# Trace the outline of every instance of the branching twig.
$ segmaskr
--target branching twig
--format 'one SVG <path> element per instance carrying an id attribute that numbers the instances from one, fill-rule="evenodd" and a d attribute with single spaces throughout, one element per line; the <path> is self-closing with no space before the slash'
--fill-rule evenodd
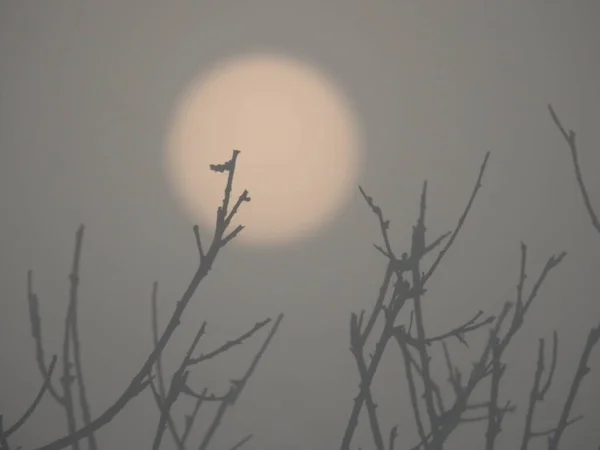
<path id="1" fill-rule="evenodd" d="M 498 399 L 499 395 L 500 381 L 506 369 L 506 365 L 501 362 L 502 350 L 500 347 L 498 338 L 492 330 L 490 338 L 492 349 L 492 362 L 491 375 L 490 398 L 488 405 L 488 409 L 486 439 L 486 450 L 493 450 L 497 436 L 501 430 L 501 425 L 504 413 L 498 406 Z"/>
<path id="2" fill-rule="evenodd" d="M 75 377 L 77 384 L 82 417 L 84 425 L 88 426 L 91 422 L 91 413 L 86 391 L 83 373 L 78 325 L 78 314 L 77 316 L 78 300 L 79 268 L 83 236 L 85 226 L 81 225 L 77 232 L 76 239 L 76 244 L 70 277 L 70 304 L 72 308 L 71 327 L 71 337 L 73 348 L 73 359 L 75 370 Z M 89 450 L 97 450 L 97 445 L 95 433 L 91 432 L 87 437 Z"/>
<path id="3" fill-rule="evenodd" d="M 525 420 L 525 424 L 521 446 L 521 450 L 527 450 L 530 440 L 537 434 L 532 431 L 532 423 L 535 410 L 537 403 L 543 400 L 551 384 L 555 369 L 557 360 L 558 340 L 557 333 L 553 332 L 553 345 L 551 366 L 546 381 L 542 387 L 540 387 L 542 374 L 545 368 L 544 361 L 544 339 L 539 340 L 537 364 L 532 389 L 530 394 L 528 407 Z"/>
<path id="4" fill-rule="evenodd" d="M 476 183 L 466 207 L 458 222 L 456 227 L 445 246 L 440 252 L 433 263 L 430 268 L 425 274 L 422 281 L 424 285 L 433 274 L 439 264 L 454 242 L 460 231 L 468 215 L 472 205 L 478 192 L 481 187 L 481 183 L 490 154 L 490 152 L 487 152 L 482 163 Z"/>
<path id="5" fill-rule="evenodd" d="M 483 315 L 483 311 L 479 311 L 476 315 L 463 324 L 445 333 L 435 336 L 426 338 L 425 341 L 426 345 L 430 345 L 437 341 L 441 341 L 451 337 L 455 337 L 462 344 L 468 347 L 468 344 L 463 336 L 467 333 L 476 330 L 490 324 L 495 320 L 495 316 L 490 316 L 479 322 L 476 320 Z M 402 326 L 399 326 L 394 329 L 395 333 L 401 334 L 403 338 L 412 346 L 416 346 L 418 340 L 406 332 Z"/>
<path id="6" fill-rule="evenodd" d="M 213 420 L 209 426 L 200 444 L 199 450 L 206 450 L 213 437 L 216 430 L 220 424 L 224 415 L 229 407 L 233 406 L 239 397 L 249 379 L 254 372 L 262 356 L 266 350 L 277 330 L 283 318 L 283 314 L 280 314 L 277 318 L 263 344 L 257 353 L 243 377 L 239 380 L 233 381 L 226 399 L 221 402 Z"/>
<path id="7" fill-rule="evenodd" d="M 424 315 L 422 309 L 422 300 L 421 293 L 424 292 L 424 285 L 422 275 L 420 268 L 420 261 L 423 255 L 426 240 L 425 233 L 426 229 L 425 222 L 427 182 L 424 182 L 421 198 L 419 217 L 417 221 L 417 225 L 413 228 L 413 233 L 411 249 L 411 258 L 414 262 L 412 273 L 413 288 L 417 292 L 414 298 L 414 315 L 417 334 L 417 349 L 419 353 L 421 371 L 425 380 L 429 380 L 433 377 L 430 372 L 430 357 L 427 350 L 426 337 L 424 325 Z M 430 384 L 426 381 L 424 384 L 424 396 L 426 409 L 429 420 L 431 430 L 435 433 L 438 426 L 438 416 L 434 406 L 433 392 Z"/>
<path id="8" fill-rule="evenodd" d="M 255 324 L 252 329 L 243 334 L 236 338 L 228 341 L 216 349 L 208 353 L 199 355 L 198 357 L 190 357 L 186 362 L 186 367 L 189 366 L 194 365 L 213 358 L 227 351 L 233 347 L 242 344 L 243 342 L 269 323 L 273 319 L 268 318 Z"/>
<path id="9" fill-rule="evenodd" d="M 411 404 L 418 434 L 425 448 L 428 449 L 428 441 L 422 421 L 418 400 L 418 396 L 411 368 L 411 361 L 412 359 L 406 341 L 396 334 L 396 339 L 400 347 L 403 354 L 404 367 L 408 385 Z"/>
<path id="10" fill-rule="evenodd" d="M 45 362 L 45 353 L 43 343 L 39 301 L 38 295 L 33 291 L 33 271 L 29 270 L 27 274 L 27 291 L 28 305 L 31 328 L 31 333 L 35 343 L 36 362 L 39 370 L 44 380 L 48 379 L 48 369 Z M 59 405 L 62 405 L 63 401 L 62 397 L 50 382 L 48 386 L 48 390 L 51 395 Z"/>
<path id="11" fill-rule="evenodd" d="M 253 438 L 253 436 L 254 435 L 250 434 L 246 436 L 238 442 L 232 446 L 230 450 L 238 450 L 245 444 Z"/>
<path id="12" fill-rule="evenodd" d="M 384 328 L 377 342 L 369 365 L 366 371 L 359 368 L 361 376 L 360 392 L 356 398 L 342 439 L 341 450 L 349 450 L 353 434 L 357 426 L 360 410 L 370 396 L 370 385 L 388 340 L 394 333 L 394 321 L 399 311 L 408 299 L 412 298 L 416 303 L 420 303 L 419 296 L 423 294 L 425 281 L 429 278 L 460 231 L 479 188 L 489 155 L 489 152 L 484 159 L 474 191 L 452 235 L 446 233 L 436 239 L 430 244 L 425 243 L 424 217 L 425 188 L 422 195 L 420 219 L 413 233 L 413 246 L 410 257 L 405 252 L 399 260 L 393 252 L 388 235 L 389 221 L 384 218 L 381 209 L 363 189 L 359 187 L 361 193 L 373 213 L 377 216 L 385 248 L 374 247 L 389 259 L 386 271 L 376 302 L 363 331 L 362 327 L 364 311 L 358 316 L 353 314 L 350 321 L 351 349 L 359 365 L 365 343 L 370 335 L 380 311 L 384 310 L 386 314 Z M 434 381 L 430 379 L 427 366 L 430 357 L 423 358 L 427 352 L 420 351 L 420 358 L 428 362 L 421 362 L 420 374 L 425 381 L 428 410 L 432 422 L 437 421 L 434 401 L 436 397 L 441 414 L 443 408 L 441 397 Z M 443 242 L 450 235 L 450 239 L 435 260 L 427 275 L 420 273 L 419 260 Z M 384 309 L 383 303 L 393 275 L 397 278 L 389 307 Z M 420 349 L 427 348 L 426 335 L 417 331 L 417 339 Z M 412 274 L 412 290 L 409 284 L 403 277 L 405 272 Z M 373 420 L 371 419 L 373 433 L 377 436 L 377 430 L 373 428 Z"/>
<path id="13" fill-rule="evenodd" d="M 210 272 L 220 250 L 222 248 L 241 230 L 241 226 L 228 236 L 224 237 L 227 229 L 225 224 L 231 193 L 236 162 L 239 151 L 234 150 L 231 159 L 224 164 L 210 167 L 217 171 L 228 171 L 228 176 L 223 203 L 217 210 L 217 219 L 214 236 L 210 246 L 206 252 L 193 277 L 177 305 L 155 348 L 151 351 L 146 360 L 119 397 L 95 419 L 75 432 L 56 440 L 37 449 L 38 450 L 60 450 L 84 438 L 109 422 L 136 396 L 148 386 L 150 373 L 158 357 L 163 351 L 179 324 L 184 312 L 199 284 Z"/>
<path id="14" fill-rule="evenodd" d="M 161 415 L 160 423 L 158 427 L 153 446 L 159 445 L 162 435 L 163 421 L 166 421 L 170 433 L 178 449 L 179 450 L 185 450 L 185 446 L 178 433 L 174 422 L 170 414 L 170 408 L 175 400 L 173 398 L 171 403 L 167 403 L 167 397 L 162 364 L 162 354 L 158 356 L 155 365 L 157 377 L 157 387 L 151 382 L 152 391 L 159 408 Z M 153 346 L 157 347 L 159 336 L 158 313 L 158 282 L 154 281 L 153 285 L 151 298 L 152 306 L 152 326 Z M 194 231 L 198 231 L 195 227 Z"/>

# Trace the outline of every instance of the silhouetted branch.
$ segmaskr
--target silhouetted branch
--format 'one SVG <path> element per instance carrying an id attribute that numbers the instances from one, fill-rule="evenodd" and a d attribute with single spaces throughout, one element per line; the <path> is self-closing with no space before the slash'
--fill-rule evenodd
<path id="1" fill-rule="evenodd" d="M 399 278 L 394 287 L 385 317 L 384 327 L 377 342 L 366 372 L 359 370 L 361 381 L 359 387 L 359 393 L 355 399 L 342 441 L 342 450 L 348 450 L 355 429 L 357 425 L 360 412 L 365 401 L 370 395 L 370 386 L 388 341 L 393 335 L 393 327 L 395 319 L 408 298 L 412 295 L 407 282 Z M 363 349 L 368 335 L 359 331 L 362 323 L 362 312 L 361 319 L 357 318 L 355 314 L 351 314 L 350 331 L 351 351 L 357 361 L 362 358 Z M 377 308 L 377 304 L 381 304 L 380 311 L 387 291 L 381 289 L 371 317 L 372 318 Z M 391 263 L 386 270 L 386 276 L 384 280 L 388 285 L 392 274 Z M 374 423 L 373 418 L 370 423 Z"/>
<path id="2" fill-rule="evenodd" d="M 220 250 L 231 238 L 225 243 L 223 236 L 226 231 L 225 220 L 230 199 L 236 162 L 239 151 L 234 150 L 231 159 L 223 165 L 210 167 L 215 171 L 228 171 L 228 176 L 224 199 L 217 211 L 217 218 L 214 236 L 210 246 L 192 278 L 188 286 L 177 305 L 155 348 L 151 351 L 146 360 L 120 396 L 93 421 L 74 432 L 41 447 L 36 450 L 59 450 L 79 441 L 109 422 L 136 396 L 148 386 L 150 373 L 158 357 L 164 349 L 180 323 L 182 315 L 201 281 L 207 276 L 213 265 Z"/>
<path id="3" fill-rule="evenodd" d="M 370 424 L 375 444 L 377 450 L 385 450 L 382 432 L 381 431 L 376 411 L 377 406 L 374 402 L 368 381 L 369 379 L 367 366 L 362 352 L 355 352 L 355 358 L 361 380 L 361 384 L 366 383 L 361 388 L 361 390 L 364 394 L 365 401 Z"/>
<path id="4" fill-rule="evenodd" d="M 584 377 L 589 373 L 590 369 L 587 365 L 591 352 L 600 339 L 600 325 L 591 329 L 588 335 L 584 349 L 580 358 L 577 370 L 569 391 L 565 404 L 563 408 L 557 425 L 551 438 L 549 439 L 548 450 L 557 450 L 561 438 L 566 428 L 576 420 L 570 421 L 569 416 L 579 388 Z"/>
<path id="5" fill-rule="evenodd" d="M 565 253 L 554 255 L 549 258 L 526 300 L 523 300 L 523 287 L 526 276 L 526 255 L 527 249 L 525 245 L 521 243 L 521 265 L 519 275 L 519 281 L 517 285 L 517 299 L 513 316 L 507 331 L 504 336 L 500 338 L 500 331 L 505 320 L 512 307 L 512 303 L 505 303 L 502 311 L 499 315 L 493 327 L 486 345 L 479 358 L 473 365 L 467 382 L 463 384 L 461 372 L 453 367 L 446 347 L 444 348 L 448 369 L 451 374 L 449 380 L 456 394 L 456 398 L 453 406 L 449 408 L 440 421 L 440 426 L 436 434 L 434 431 L 431 443 L 431 448 L 436 450 L 441 447 L 452 431 L 462 422 L 462 415 L 466 410 L 470 396 L 482 380 L 490 375 L 498 376 L 500 366 L 494 360 L 499 361 L 499 358 L 523 324 L 525 315 L 551 270 L 563 260 Z M 491 425 L 492 436 L 497 428 L 497 413 L 503 414 L 494 405 L 492 418 L 495 422 Z M 488 412 L 488 421 L 490 416 Z"/>
<path id="6" fill-rule="evenodd" d="M 0 414 L 0 450 L 10 450 L 10 448 L 6 435 L 4 431 L 3 418 L 3 416 L 4 415 Z"/>
<path id="7" fill-rule="evenodd" d="M 572 130 L 567 131 L 559 119 L 552 106 L 549 103 L 548 107 L 550 114 L 555 124 L 560 131 L 562 135 L 569 147 L 577 181 L 584 203 L 594 228 L 600 233 L 600 221 L 593 207 L 585 184 L 583 178 L 578 158 L 578 154 L 575 139 L 575 132 Z"/>
<path id="8" fill-rule="evenodd" d="M 502 350 L 500 347 L 498 338 L 492 330 L 490 338 L 492 349 L 492 360 L 490 390 L 490 399 L 488 405 L 487 427 L 486 436 L 486 450 L 494 450 L 496 437 L 500 433 L 502 421 L 504 414 L 503 410 L 499 410 L 498 402 L 500 383 L 501 377 L 505 374 L 506 365 L 501 362 Z"/>
<path id="9" fill-rule="evenodd" d="M 163 420 L 166 420 L 167 425 L 177 448 L 179 450 L 185 449 L 185 446 L 177 431 L 174 421 L 169 410 L 172 405 L 172 401 L 168 406 L 166 403 L 166 397 L 163 399 L 157 387 L 153 381 L 151 381 L 150 386 L 152 393 L 160 413 L 159 426 L 158 424 L 153 443 L 153 447 L 160 444 L 162 437 L 164 427 Z"/>
<path id="10" fill-rule="evenodd" d="M 495 316 L 489 316 L 478 323 L 477 320 L 484 312 L 479 310 L 477 314 L 462 325 L 447 332 L 433 337 L 428 337 L 424 340 L 426 345 L 430 345 L 437 341 L 441 341 L 448 338 L 455 337 L 462 344 L 468 347 L 468 344 L 463 336 L 467 333 L 476 330 L 490 324 L 495 320 Z M 402 335 L 402 338 L 406 340 L 410 345 L 415 346 L 418 344 L 418 340 L 405 331 L 403 326 L 397 326 L 394 330 L 394 332 Z"/>
<path id="11" fill-rule="evenodd" d="M 152 450 L 158 450 L 167 424 L 170 423 L 173 436 L 177 446 L 181 448 L 182 444 L 171 418 L 170 413 L 171 408 L 177 399 L 182 387 L 186 384 L 189 372 L 179 370 L 173 375 L 170 386 L 165 398 L 161 403 L 161 412 L 152 447 Z"/>
<path id="12" fill-rule="evenodd" d="M 194 225 L 193 227 L 193 231 L 195 236 L 197 247 L 200 259 L 201 264 L 204 258 L 205 257 L 200 235 L 199 231 L 199 227 L 198 225 Z"/>
<path id="13" fill-rule="evenodd" d="M 27 274 L 27 291 L 28 305 L 31 328 L 31 333 L 35 343 L 36 362 L 39 370 L 44 380 L 48 379 L 48 369 L 45 362 L 45 354 L 42 335 L 41 319 L 39 309 L 39 300 L 38 296 L 33 290 L 33 271 L 29 270 Z M 59 405 L 63 405 L 63 400 L 51 383 L 48 386 L 48 390 L 51 395 Z"/>
<path id="14" fill-rule="evenodd" d="M 419 353 L 421 371 L 425 380 L 430 380 L 432 377 L 430 371 L 430 359 L 427 349 L 424 319 L 421 302 L 421 294 L 424 293 L 424 287 L 420 265 L 420 261 L 423 255 L 426 240 L 425 235 L 426 228 L 425 225 L 427 182 L 424 182 L 421 197 L 419 217 L 417 221 L 417 225 L 413 228 L 413 232 L 411 248 L 411 258 L 414 263 L 412 270 L 412 276 L 413 288 L 416 292 L 414 299 L 414 315 L 417 334 L 417 349 Z M 434 433 L 438 426 L 438 416 L 434 406 L 433 394 L 430 383 L 424 382 L 424 396 L 426 409 L 431 429 Z"/>
<path id="15" fill-rule="evenodd" d="M 537 364 L 532 389 L 530 394 L 521 446 L 521 450 L 527 450 L 530 440 L 537 434 L 532 431 L 532 423 L 537 403 L 543 400 L 551 384 L 557 360 L 558 340 L 557 333 L 553 332 L 553 345 L 551 366 L 545 384 L 540 387 L 542 374 L 545 368 L 544 361 L 544 339 L 539 340 Z M 545 433 L 538 435 L 544 435 Z"/>
<path id="16" fill-rule="evenodd" d="M 409 394 L 414 417 L 420 439 L 426 449 L 428 448 L 427 438 L 421 417 L 420 409 L 419 407 L 417 390 L 411 368 L 411 364 L 412 358 L 405 340 L 400 337 L 401 336 L 396 335 L 396 339 L 400 347 L 404 357 L 403 358 L 406 378 L 409 390 Z"/>
<path id="17" fill-rule="evenodd" d="M 255 324 L 252 329 L 243 334 L 236 338 L 228 341 L 216 349 L 206 354 L 202 354 L 195 358 L 191 357 L 186 361 L 186 367 L 189 366 L 194 365 L 213 358 L 227 351 L 233 347 L 242 344 L 243 342 L 269 323 L 273 319 L 268 318 Z"/>
<path id="18" fill-rule="evenodd" d="M 70 372 L 72 365 L 70 358 L 70 351 L 71 333 L 72 329 L 71 324 L 73 320 L 73 303 L 69 302 L 68 310 L 65 321 L 63 341 L 62 352 L 62 375 L 60 380 L 63 393 L 63 405 L 65 412 L 67 423 L 67 429 L 69 434 L 75 433 L 76 423 L 71 387 L 74 379 Z M 71 443 L 73 450 L 79 450 L 79 443 L 77 441 Z"/>
<path id="19" fill-rule="evenodd" d="M 194 404 L 194 407 L 191 413 L 185 415 L 185 426 L 183 434 L 181 438 L 181 443 L 185 444 L 190 434 L 198 413 L 200 409 L 203 404 L 203 398 L 197 398 Z M 208 388 L 205 388 L 202 393 L 202 395 L 206 394 Z"/>
<path id="20" fill-rule="evenodd" d="M 468 215 L 472 205 L 478 192 L 481 187 L 481 182 L 490 156 L 490 152 L 487 152 L 484 158 L 484 160 L 481 166 L 476 183 L 466 207 L 458 221 L 457 225 L 450 238 L 433 263 L 430 268 L 425 274 L 422 281 L 424 285 L 433 274 L 439 264 L 454 242 L 460 231 Z"/>
<path id="21" fill-rule="evenodd" d="M 152 309 L 152 326 L 153 346 L 158 345 L 159 335 L 158 315 L 157 306 L 158 286 L 158 282 L 154 281 L 152 289 L 151 301 Z M 157 381 L 157 391 L 161 400 L 164 401 L 166 394 L 166 389 L 164 381 L 164 376 L 162 368 L 162 354 L 157 357 L 155 367 L 156 367 Z"/>
<path id="22" fill-rule="evenodd" d="M 185 450 L 185 447 L 178 433 L 174 422 L 170 414 L 170 408 L 174 399 L 168 404 L 162 364 L 162 352 L 158 357 L 155 364 L 157 379 L 156 387 L 151 381 L 150 385 L 161 414 L 161 424 L 159 424 L 153 445 L 159 445 L 162 437 L 162 421 L 166 421 L 170 432 L 176 445 L 179 450 Z M 153 283 L 151 299 L 152 307 L 152 326 L 153 346 L 157 347 L 159 336 L 158 313 L 158 281 Z M 197 227 L 194 227 L 194 231 L 197 237 L 199 247 L 199 235 L 197 235 Z"/>
<path id="23" fill-rule="evenodd" d="M 229 407 L 233 406 L 239 397 L 243 389 L 251 376 L 254 372 L 261 358 L 266 350 L 277 330 L 283 318 L 283 314 L 280 314 L 277 318 L 263 344 L 257 353 L 243 377 L 239 380 L 233 380 L 227 396 L 220 404 L 213 420 L 209 426 L 204 436 L 200 445 L 199 450 L 206 450 L 216 430 L 220 424 L 224 415 Z"/>
<path id="24" fill-rule="evenodd" d="M 382 212 L 381 208 L 375 203 L 372 197 L 368 196 L 362 186 L 359 186 L 359 190 L 361 194 L 374 214 L 377 216 L 379 222 L 380 228 L 381 233 L 384 241 L 385 250 L 378 246 L 374 245 L 376 249 L 377 249 L 391 260 L 396 260 L 393 252 L 391 246 L 388 233 L 390 221 L 385 219 Z"/>
<path id="25" fill-rule="evenodd" d="M 393 326 L 397 315 L 408 299 L 414 299 L 415 308 L 420 308 L 420 297 L 424 292 L 424 283 L 431 275 L 459 232 L 463 224 L 481 184 L 481 180 L 489 156 L 489 152 L 484 159 L 474 191 L 453 234 L 446 233 L 436 239 L 430 244 L 426 244 L 424 219 L 426 192 L 426 182 L 421 197 L 419 218 L 413 230 L 411 254 L 403 253 L 400 259 L 396 258 L 391 246 L 388 234 L 389 221 L 384 218 L 381 208 L 374 202 L 373 198 L 367 195 L 363 188 L 358 188 L 373 213 L 377 216 L 385 248 L 375 245 L 376 249 L 388 258 L 388 263 L 383 281 L 373 309 L 363 330 L 364 311 L 360 312 L 360 317 L 352 313 L 350 323 L 351 350 L 357 361 L 361 378 L 359 394 L 356 398 L 342 439 L 341 450 L 349 450 L 349 448 L 362 406 L 367 402 L 367 410 L 373 410 L 368 404 L 372 402 L 370 391 L 370 385 L 388 341 L 399 329 Z M 419 350 L 421 364 L 418 371 L 424 381 L 427 410 L 434 429 L 438 418 L 434 403 L 437 402 L 440 413 L 444 410 L 439 389 L 429 375 L 429 356 L 426 349 L 428 343 L 422 321 L 422 312 L 418 311 L 421 324 L 417 324 L 417 338 L 411 341 Z M 371 333 L 380 311 L 384 311 L 385 315 L 384 328 L 375 345 L 375 349 L 368 366 L 362 364 L 364 346 Z M 428 275 L 420 273 L 420 261 L 424 255 L 439 246 L 449 235 L 450 239 L 437 257 Z M 370 413 L 370 420 L 376 446 L 380 448 L 384 445 L 379 437 L 374 414 Z M 388 308 L 383 305 L 393 275 L 397 276 L 390 302 Z M 405 273 L 412 274 L 412 287 L 404 278 Z M 467 327 L 474 325 L 470 322 Z"/>
<path id="26" fill-rule="evenodd" d="M 85 226 L 81 225 L 77 232 L 76 239 L 76 244 L 70 277 L 70 304 L 72 305 L 71 330 L 71 337 L 73 348 L 73 360 L 75 368 L 75 377 L 78 387 L 78 392 L 82 417 L 84 425 L 89 425 L 91 422 L 91 413 L 85 386 L 81 356 L 81 348 L 78 327 L 78 316 L 77 312 L 78 302 L 79 271 L 82 243 Z M 87 437 L 89 450 L 97 450 L 97 444 L 95 435 L 92 431 Z"/>
<path id="27" fill-rule="evenodd" d="M 31 404 L 24 413 L 13 425 L 9 427 L 4 431 L 3 436 L 6 439 L 20 429 L 26 422 L 33 413 L 39 404 L 50 385 L 51 381 L 51 377 L 54 371 L 56 364 L 58 356 L 54 355 L 48 368 L 48 374 L 43 383 L 35 398 Z M 1 432 L 0 436 L 2 436 Z"/>
<path id="28" fill-rule="evenodd" d="M 270 318 L 255 324 L 252 329 L 233 340 L 228 341 L 214 351 L 195 358 L 191 356 L 194 352 L 201 336 L 205 334 L 206 323 L 204 322 L 198 331 L 184 358 L 172 378 L 170 386 L 166 395 L 161 395 L 159 390 L 153 387 L 153 392 L 161 413 L 153 444 L 153 450 L 157 450 L 160 445 L 165 428 L 168 426 L 179 450 L 185 449 L 185 440 L 192 426 L 201 402 L 206 401 L 228 402 L 231 396 L 230 392 L 222 396 L 217 396 L 213 394 L 206 395 L 206 389 L 200 394 L 191 389 L 187 383 L 188 373 L 187 368 L 193 365 L 212 358 L 229 350 L 250 337 L 270 322 Z M 180 436 L 170 414 L 171 409 L 181 393 L 188 395 L 196 399 L 196 406 L 191 415 L 186 416 L 184 436 Z M 157 328 L 157 320 L 153 319 L 153 328 Z M 156 307 L 154 305 L 153 310 L 153 316 L 155 316 Z M 153 296 L 155 299 L 155 288 Z M 153 301 L 153 305 L 157 302 Z"/>
<path id="29" fill-rule="evenodd" d="M 242 439 L 232 447 L 231 448 L 230 450 L 238 450 L 246 443 L 252 439 L 253 435 L 251 434 L 248 435 Z"/>
<path id="30" fill-rule="evenodd" d="M 391 428 L 389 436 L 389 447 L 388 445 L 389 450 L 395 450 L 395 442 L 398 435 L 397 430 L 398 427 L 399 426 L 395 425 Z"/>
<path id="31" fill-rule="evenodd" d="M 421 369 L 409 350 L 408 352 L 403 352 L 403 358 L 408 358 L 410 363 L 411 367 L 414 367 L 415 371 L 419 376 L 423 383 L 429 383 L 435 397 L 438 415 L 442 415 L 445 414 L 446 410 L 440 388 L 438 384 L 432 379 L 428 379 L 424 378 L 423 373 Z M 400 340 L 405 340 L 406 333 L 402 330 L 403 334 L 395 334 L 394 336 L 400 345 Z"/>

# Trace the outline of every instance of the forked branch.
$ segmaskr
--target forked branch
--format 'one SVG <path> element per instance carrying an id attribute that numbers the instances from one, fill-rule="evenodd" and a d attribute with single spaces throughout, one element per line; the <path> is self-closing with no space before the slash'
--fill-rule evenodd
<path id="1" fill-rule="evenodd" d="M 229 234 L 225 235 L 227 231 L 227 225 L 226 221 L 231 194 L 237 158 L 240 151 L 234 150 L 231 159 L 224 164 L 210 167 L 215 171 L 228 173 L 224 199 L 217 212 L 217 220 L 214 235 L 211 244 L 207 250 L 189 284 L 178 303 L 158 342 L 129 384 L 118 398 L 96 418 L 76 431 L 41 447 L 36 450 L 59 450 L 73 444 L 86 437 L 108 423 L 135 397 L 149 385 L 151 372 L 159 356 L 165 348 L 179 325 L 185 310 L 200 283 L 209 273 L 221 249 L 243 229 L 241 225 Z M 243 201 L 249 201 L 249 197 L 242 195 Z"/>

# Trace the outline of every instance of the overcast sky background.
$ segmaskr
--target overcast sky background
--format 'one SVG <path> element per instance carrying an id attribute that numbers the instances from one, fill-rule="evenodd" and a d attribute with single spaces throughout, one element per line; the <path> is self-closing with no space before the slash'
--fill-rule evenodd
<path id="1" fill-rule="evenodd" d="M 425 304 L 430 330 L 446 330 L 480 310 L 499 312 L 503 301 L 514 299 L 521 239 L 529 245 L 529 280 L 535 279 L 549 255 L 566 249 L 567 259 L 551 276 L 510 352 L 507 379 L 502 395 L 522 408 L 507 420 L 501 442 L 508 447 L 521 434 L 524 402 L 532 384 L 538 338 L 560 330 L 559 366 L 552 393 L 536 419 L 538 428 L 555 423 L 587 333 L 600 319 L 599 239 L 584 211 L 566 145 L 551 121 L 545 105 L 551 101 L 565 124 L 577 131 L 581 162 L 592 197 L 600 209 L 599 145 L 600 139 L 600 3 L 594 0 L 414 1 L 302 0 L 204 1 L 110 0 L 101 1 L 0 1 L 0 291 L 2 306 L 0 317 L 0 408 L 10 424 L 28 404 L 41 381 L 35 365 L 26 304 L 26 270 L 32 267 L 41 303 L 48 355 L 59 350 L 68 289 L 68 277 L 77 226 L 85 222 L 80 311 L 85 370 L 94 413 L 99 413 L 121 392 L 150 349 L 150 293 L 153 280 L 159 280 L 163 324 L 188 282 L 198 261 L 191 223 L 174 200 L 163 175 L 162 158 L 164 136 L 175 99 L 192 79 L 219 59 L 258 50 L 276 51 L 311 62 L 335 79 L 354 103 L 366 130 L 367 158 L 360 181 L 390 217 L 396 249 L 407 248 L 423 179 L 429 179 L 428 231 L 434 236 L 453 227 L 469 196 L 485 153 L 492 152 L 483 185 L 464 230 L 430 285 Z M 332 449 L 339 445 L 358 385 L 358 376 L 348 346 L 349 312 L 371 307 L 386 263 L 371 246 L 380 239 L 375 219 L 357 194 L 347 209 L 316 237 L 293 246 L 267 250 L 228 247 L 197 294 L 165 359 L 175 365 L 202 320 L 210 322 L 205 347 L 236 335 L 264 317 L 286 313 L 282 327 L 234 411 L 226 419 L 213 448 L 226 448 L 250 432 L 256 435 L 246 449 Z M 374 384 L 385 431 L 398 422 L 401 439 L 413 445 L 416 437 L 398 352 L 393 345 Z M 145 392 L 98 435 L 104 449 L 149 448 L 158 415 L 150 395 Z M 566 433 L 565 448 L 596 448 L 599 443 L 600 349 L 596 349 L 591 374 L 585 381 L 574 412 L 588 416 Z M 262 337 L 235 354 L 192 375 L 192 385 L 220 390 L 247 365 Z M 63 413 L 47 398 L 18 439 L 27 448 L 64 434 Z M 485 429 L 469 425 L 460 429 L 449 448 L 479 448 Z M 361 428 L 354 445 L 372 446 L 367 427 Z"/>

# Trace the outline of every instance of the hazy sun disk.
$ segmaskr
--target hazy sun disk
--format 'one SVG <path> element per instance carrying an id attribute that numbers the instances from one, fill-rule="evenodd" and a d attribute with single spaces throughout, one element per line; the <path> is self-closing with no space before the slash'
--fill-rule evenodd
<path id="1" fill-rule="evenodd" d="M 249 189 L 251 202 L 244 204 L 236 222 L 247 226 L 239 237 L 240 242 L 251 245 L 273 245 L 298 240 L 311 234 L 324 225 L 344 206 L 353 190 L 362 161 L 362 139 L 357 118 L 349 102 L 335 83 L 305 63 L 277 56 L 258 55 L 224 61 L 196 80 L 181 98 L 177 106 L 166 150 L 167 171 L 175 192 L 187 212 L 206 226 L 214 226 L 217 208 L 222 200 L 226 176 L 209 171 L 209 164 L 222 163 L 231 157 L 233 149 L 239 149 L 233 193 L 236 199 L 243 189 Z"/>

